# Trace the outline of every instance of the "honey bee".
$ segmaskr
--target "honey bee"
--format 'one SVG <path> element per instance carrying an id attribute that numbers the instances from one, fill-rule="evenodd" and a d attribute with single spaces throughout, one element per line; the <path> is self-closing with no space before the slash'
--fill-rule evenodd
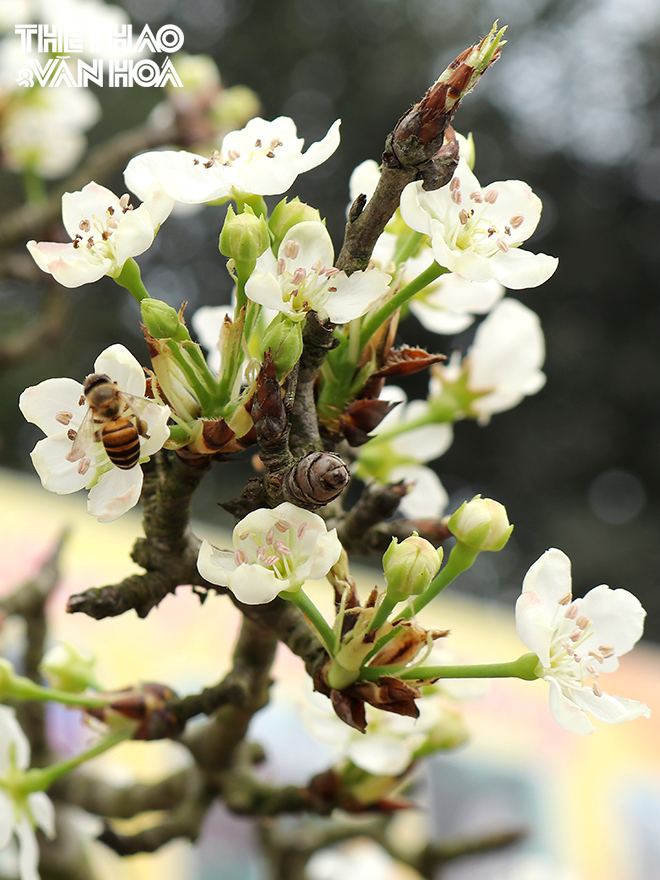
<path id="1" fill-rule="evenodd" d="M 87 410 L 74 439 L 73 445 L 66 459 L 73 462 L 84 458 L 87 450 L 92 442 L 101 442 L 110 461 L 120 469 L 129 469 L 138 463 L 140 456 L 140 437 L 149 438 L 147 422 L 140 417 L 150 408 L 160 409 L 153 400 L 134 396 L 120 390 L 116 383 L 106 374 L 91 374 L 86 379 L 84 385 L 84 395 L 80 400 L 87 403 Z"/>

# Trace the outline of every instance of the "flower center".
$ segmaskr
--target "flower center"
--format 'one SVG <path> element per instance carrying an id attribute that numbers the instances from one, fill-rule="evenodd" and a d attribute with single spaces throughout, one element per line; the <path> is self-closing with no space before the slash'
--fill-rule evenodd
<path id="1" fill-rule="evenodd" d="M 516 214 L 501 228 L 487 216 L 489 206 L 495 204 L 499 196 L 499 190 L 495 188 L 478 189 L 470 193 L 466 198 L 461 189 L 460 178 L 454 177 L 449 185 L 451 201 L 460 208 L 457 215 L 451 223 L 453 242 L 454 246 L 462 250 L 472 250 L 486 257 L 492 257 L 499 251 L 506 253 L 511 246 L 517 246 L 512 241 L 512 230 L 519 228 L 524 221 L 524 215 Z"/>
<path id="2" fill-rule="evenodd" d="M 291 576 L 295 567 L 305 560 L 295 555 L 291 545 L 296 539 L 301 540 L 307 528 L 307 523 L 302 523 L 295 532 L 292 525 L 287 520 L 278 520 L 273 526 L 264 533 L 263 530 L 255 530 L 243 533 L 238 537 L 242 546 L 236 550 L 234 556 L 237 566 L 244 564 L 250 564 L 251 560 L 272 571 L 279 580 L 288 580 Z"/>
<path id="3" fill-rule="evenodd" d="M 580 614 L 578 603 L 573 601 L 571 594 L 567 593 L 559 599 L 552 623 L 554 630 L 553 638 L 550 647 L 550 669 L 553 677 L 562 688 L 567 688 L 591 686 L 593 693 L 597 696 L 602 696 L 602 691 L 597 680 L 599 676 L 598 665 L 603 663 L 605 659 L 614 655 L 614 648 L 610 645 L 601 645 L 594 647 L 596 642 L 593 622 L 584 614 Z M 584 683 L 589 678 L 593 679 L 590 685 Z"/>
<path id="4" fill-rule="evenodd" d="M 317 309 L 322 307 L 331 295 L 337 291 L 336 287 L 331 285 L 331 279 L 341 271 L 333 267 L 326 268 L 319 259 L 309 271 L 294 264 L 300 249 L 299 243 L 291 239 L 286 242 L 284 249 L 284 255 L 278 259 L 277 266 L 278 279 L 282 293 L 282 298 L 285 303 L 289 303 L 292 309 L 297 312 L 306 312 L 313 308 Z"/>
<path id="5" fill-rule="evenodd" d="M 114 231 L 119 225 L 122 216 L 127 212 L 133 210 L 129 194 L 124 194 L 119 201 L 121 214 L 119 214 L 113 206 L 108 206 L 103 219 L 92 214 L 91 220 L 84 217 L 79 224 L 80 233 L 77 233 L 72 242 L 73 249 L 83 249 L 92 263 L 100 262 L 105 259 L 114 259 L 116 255 L 116 249 L 111 239 Z"/>

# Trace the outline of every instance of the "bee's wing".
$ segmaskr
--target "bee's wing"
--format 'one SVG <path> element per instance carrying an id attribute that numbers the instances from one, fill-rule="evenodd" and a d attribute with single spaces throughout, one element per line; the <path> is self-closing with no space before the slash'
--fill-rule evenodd
<path id="1" fill-rule="evenodd" d="M 132 414 L 141 420 L 155 421 L 160 414 L 162 408 L 155 400 L 136 396 L 120 391 L 119 394 L 120 399 L 129 412 L 126 414 Z"/>
<path id="2" fill-rule="evenodd" d="M 66 455 L 66 459 L 71 462 L 77 461 L 83 458 L 86 454 L 88 449 L 95 441 L 95 428 L 94 417 L 92 409 L 88 407 L 78 429 L 70 452 Z"/>

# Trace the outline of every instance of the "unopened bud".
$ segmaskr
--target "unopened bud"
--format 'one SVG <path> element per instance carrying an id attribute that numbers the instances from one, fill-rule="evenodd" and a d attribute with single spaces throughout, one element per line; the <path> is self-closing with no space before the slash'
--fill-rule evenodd
<path id="1" fill-rule="evenodd" d="M 302 323 L 293 321 L 285 315 L 281 313 L 272 320 L 264 334 L 262 342 L 262 348 L 264 352 L 270 349 L 275 366 L 279 382 L 290 372 L 300 359 L 303 350 Z"/>
<path id="2" fill-rule="evenodd" d="M 416 534 L 399 543 L 394 537 L 383 557 L 383 567 L 387 585 L 387 594 L 398 601 L 402 601 L 412 595 L 418 595 L 425 591 L 439 570 L 443 553 L 442 549 L 436 549 L 430 542 Z"/>
<path id="3" fill-rule="evenodd" d="M 487 551 L 499 551 L 505 546 L 513 529 L 513 525 L 509 524 L 507 512 L 504 506 L 498 502 L 491 499 L 483 499 L 478 495 L 468 502 L 464 502 L 454 514 L 448 519 L 448 528 L 458 541 L 476 552 Z"/>
<path id="4" fill-rule="evenodd" d="M 270 237 L 265 217 L 255 215 L 253 211 L 249 206 L 245 206 L 245 210 L 237 215 L 230 204 L 227 210 L 225 221 L 219 240 L 219 248 L 221 253 L 239 263 L 248 263 L 253 262 L 264 253 L 270 244 Z"/>
<path id="5" fill-rule="evenodd" d="M 280 245 L 286 234 L 292 226 L 305 221 L 314 221 L 321 222 L 320 214 L 318 210 L 296 198 L 289 202 L 285 198 L 277 205 L 271 214 L 269 221 L 269 227 L 274 239 L 273 248 L 277 254 Z"/>
<path id="6" fill-rule="evenodd" d="M 95 669 L 95 657 L 84 654 L 67 642 L 61 642 L 46 653 L 39 667 L 52 688 L 72 693 L 81 693 L 89 688 L 100 689 Z"/>
<path id="7" fill-rule="evenodd" d="M 183 308 L 179 313 L 165 302 L 151 298 L 145 298 L 140 303 L 142 319 L 144 325 L 154 339 L 168 338 L 177 341 L 191 340 L 182 315 Z"/>

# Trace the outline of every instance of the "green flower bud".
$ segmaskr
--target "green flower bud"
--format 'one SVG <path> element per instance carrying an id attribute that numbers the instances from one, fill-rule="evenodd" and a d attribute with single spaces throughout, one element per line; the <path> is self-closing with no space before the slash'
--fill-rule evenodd
<path id="1" fill-rule="evenodd" d="M 190 340 L 190 336 L 182 316 L 182 312 L 178 312 L 165 302 L 151 298 L 144 298 L 140 304 L 143 324 L 154 339 L 170 338 L 176 341 Z"/>
<path id="2" fill-rule="evenodd" d="M 319 211 L 311 206 L 302 202 L 296 197 L 290 202 L 285 198 L 277 205 L 271 214 L 269 221 L 270 230 L 273 237 L 273 249 L 276 254 L 283 239 L 290 228 L 298 223 L 306 221 L 313 221 L 322 222 Z"/>
<path id="3" fill-rule="evenodd" d="M 478 495 L 468 502 L 464 502 L 448 520 L 448 527 L 459 543 L 463 544 L 475 552 L 488 551 L 499 551 L 505 546 L 514 527 L 509 523 L 506 508 L 501 504 L 491 499 L 483 499 Z"/>
<path id="4" fill-rule="evenodd" d="M 219 250 L 225 256 L 232 259 L 237 263 L 253 263 L 270 246 L 270 240 L 268 226 L 264 217 L 255 215 L 252 209 L 246 205 L 244 211 L 237 215 L 231 205 L 227 209 L 225 221 L 219 240 Z"/>
<path id="5" fill-rule="evenodd" d="M 72 693 L 80 693 L 90 688 L 101 689 L 95 671 L 96 657 L 84 655 L 73 646 L 66 642 L 61 642 L 46 653 L 39 667 L 52 688 Z"/>
<path id="6" fill-rule="evenodd" d="M 296 365 L 303 352 L 302 322 L 293 321 L 284 314 L 280 314 L 273 319 L 263 335 L 262 346 L 264 354 L 270 348 L 279 381 Z"/>
<path id="7" fill-rule="evenodd" d="M 383 557 L 383 567 L 386 580 L 388 596 L 402 602 L 411 595 L 417 595 L 424 592 L 440 569 L 443 553 L 442 548 L 437 549 L 428 541 L 415 534 L 400 543 L 394 537 Z"/>
<path id="8" fill-rule="evenodd" d="M 243 127 L 250 119 L 259 114 L 260 108 L 260 101 L 256 93 L 248 87 L 243 85 L 237 85 L 222 90 L 209 110 L 212 122 L 219 127 L 231 130 Z"/>

